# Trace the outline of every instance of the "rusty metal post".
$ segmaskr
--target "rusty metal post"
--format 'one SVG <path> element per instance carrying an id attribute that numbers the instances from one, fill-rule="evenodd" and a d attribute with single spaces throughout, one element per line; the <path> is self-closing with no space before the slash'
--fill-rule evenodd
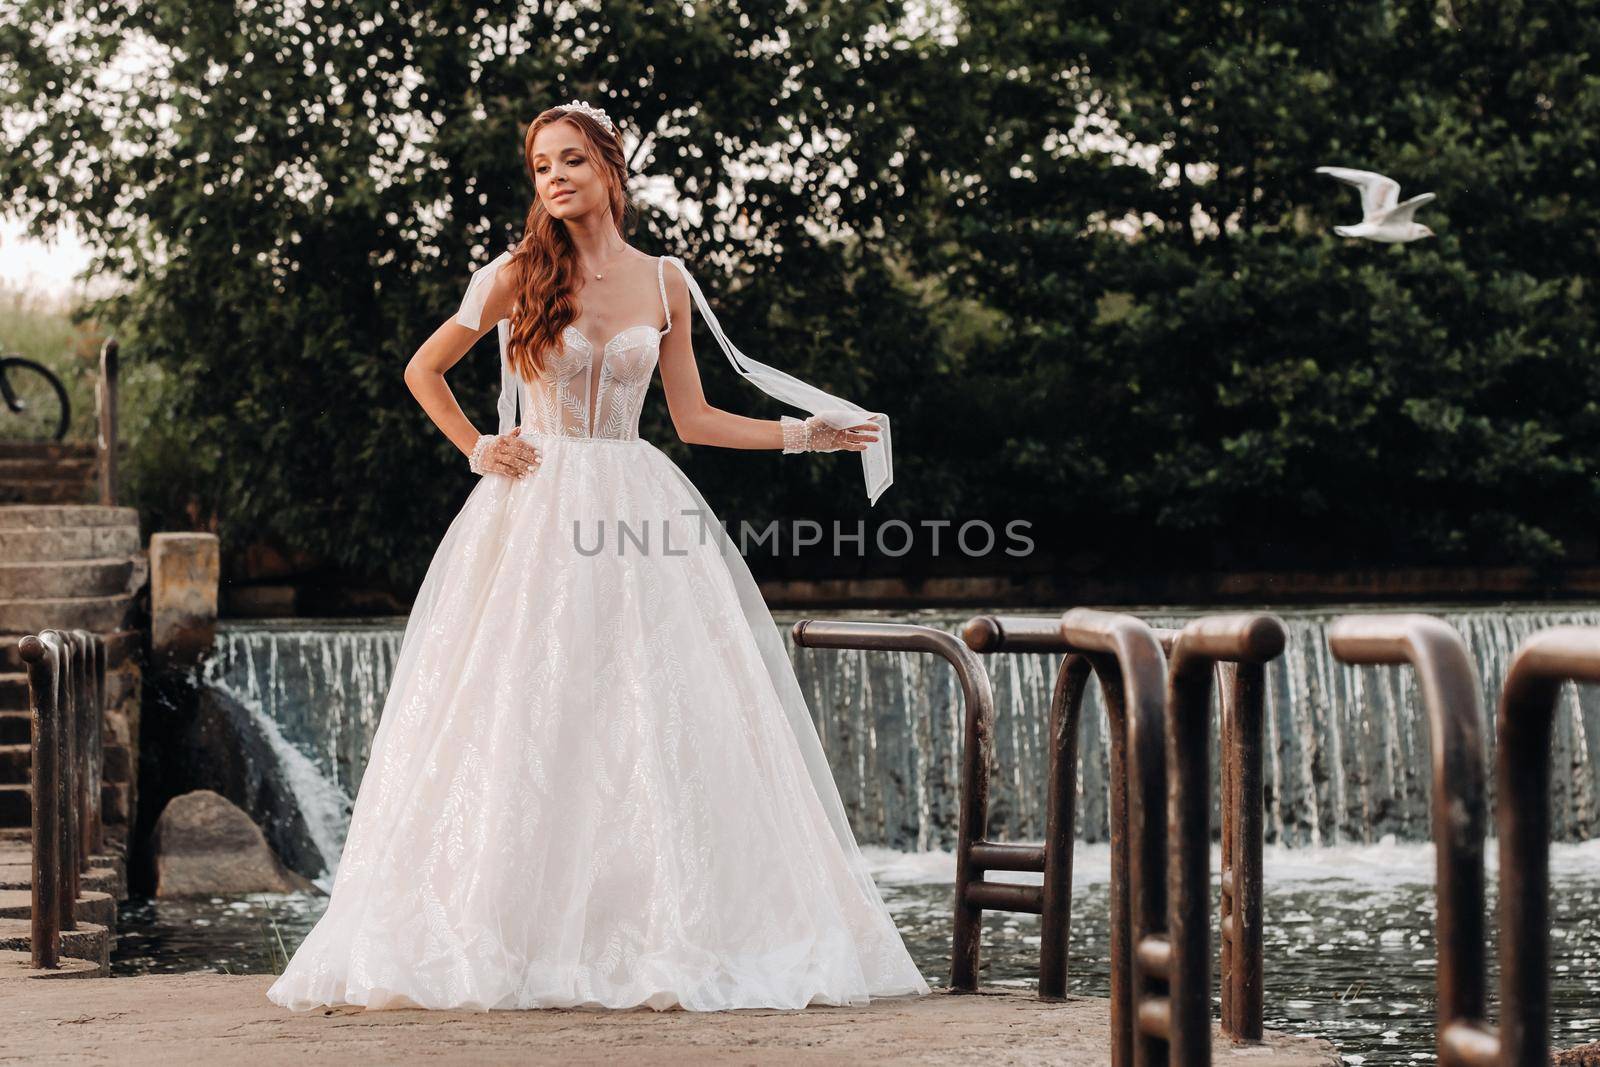
<path id="1" fill-rule="evenodd" d="M 1527 638 L 1517 650 L 1500 695 L 1497 713 L 1496 777 L 1498 800 L 1500 947 L 1500 1062 L 1520 1067 L 1550 1063 L 1548 906 L 1550 817 L 1550 737 L 1562 687 L 1569 679 L 1600 683 L 1600 628 L 1554 627 Z"/>
<path id="2" fill-rule="evenodd" d="M 989 654 L 1004 652 L 1066 652 L 1057 669 L 1049 713 L 1049 740 L 1039 976 L 1040 998 L 1055 1001 L 1065 998 L 1071 913 L 1071 890 L 1075 833 L 1076 767 L 1083 698 L 1092 667 L 1088 657 L 1069 651 L 1060 633 L 1059 619 L 985 615 L 972 618 L 962 628 L 963 641 L 975 652 Z M 1112 883 L 1113 901 L 1121 888 L 1123 874 L 1113 858 Z M 1122 745 L 1114 742 L 1112 762 L 1119 765 Z"/>
<path id="3" fill-rule="evenodd" d="M 1127 882 L 1121 905 L 1113 895 L 1111 952 L 1113 976 L 1126 975 L 1127 992 L 1121 996 L 1114 981 L 1111 1008 L 1114 1067 L 1153 1067 L 1167 1062 L 1169 1047 L 1162 1033 L 1169 1006 L 1164 1003 L 1169 977 L 1161 946 L 1166 920 L 1166 771 L 1163 733 L 1166 663 L 1159 639 L 1149 626 L 1132 616 L 1081 608 L 1064 613 L 1060 623 L 1063 639 L 1090 656 L 1113 726 L 1125 732 L 1126 761 L 1123 840 L 1127 851 Z M 1113 826 L 1113 850 L 1117 849 L 1117 828 Z"/>
<path id="4" fill-rule="evenodd" d="M 1075 836 L 1076 764 L 1084 694 L 1093 666 L 1087 657 L 1071 653 L 1063 658 L 1056 674 L 1049 714 L 1050 761 L 1047 778 L 1044 896 L 1041 924 L 1040 996 L 1047 1000 L 1065 999 L 1070 935 L 1072 873 Z"/>
<path id="5" fill-rule="evenodd" d="M 61 870 L 59 850 L 60 841 L 59 734 L 59 646 L 53 641 L 29 634 L 19 640 L 19 650 L 27 670 L 30 693 L 32 828 L 31 937 L 31 967 L 38 969 L 59 967 L 61 918 L 59 881 Z"/>
<path id="6" fill-rule="evenodd" d="M 1266 687 L 1264 663 L 1230 663 L 1225 666 L 1224 708 L 1227 721 L 1222 736 L 1224 768 L 1222 790 L 1228 804 L 1224 814 L 1224 847 L 1222 940 L 1225 958 L 1222 1029 L 1239 1039 L 1259 1042 L 1263 1037 L 1264 987 L 1263 860 L 1264 823 L 1263 768 L 1264 753 L 1262 742 Z"/>
<path id="7" fill-rule="evenodd" d="M 1256 668 L 1283 653 L 1287 631 L 1277 618 L 1263 614 L 1205 616 L 1190 622 L 1178 633 L 1171 656 L 1165 735 L 1168 784 L 1166 803 L 1170 838 L 1167 874 L 1169 898 L 1168 930 L 1164 949 L 1170 992 L 1166 1031 L 1173 1061 L 1183 1065 L 1210 1062 L 1209 842 L 1210 838 L 1210 722 L 1211 688 L 1218 661 L 1228 660 Z M 1235 776 L 1224 773 L 1224 798 L 1229 799 L 1228 779 Z M 1224 922 L 1224 938 L 1232 936 L 1231 923 Z M 1238 860 L 1246 850 L 1239 847 L 1232 856 Z"/>
<path id="8" fill-rule="evenodd" d="M 103 506 L 115 506 L 117 495 L 116 453 L 117 449 L 117 408 L 119 365 L 119 344 L 113 337 L 105 341 L 100 354 L 100 374 L 96 390 L 98 423 L 99 479 L 99 503 Z"/>
<path id="9" fill-rule="evenodd" d="M 61 796 L 61 813 L 58 838 L 61 842 L 61 929 L 77 929 L 78 869 L 78 830 L 77 811 L 78 789 L 78 710 L 77 677 L 72 660 L 72 635 L 64 630 L 47 630 L 62 647 L 58 670 L 59 715 L 61 722 L 58 749 L 61 760 L 58 791 Z"/>
<path id="10" fill-rule="evenodd" d="M 87 871 L 93 849 L 94 821 L 94 790 L 98 788 L 93 740 L 93 722 L 98 712 L 93 667 L 92 635 L 81 629 L 75 629 L 70 633 L 75 647 L 74 656 L 75 668 L 78 676 L 79 710 L 76 741 L 79 754 L 78 825 L 78 854 L 80 871 Z"/>
<path id="11" fill-rule="evenodd" d="M 986 843 L 988 774 L 992 753 L 995 708 L 989 677 L 980 660 L 954 636 L 936 628 L 905 624 L 823 620 L 799 620 L 792 628 L 793 641 L 800 647 L 864 650 L 928 652 L 940 656 L 952 665 L 962 686 L 965 706 L 961 802 L 959 817 L 951 975 L 951 992 L 975 992 L 981 943 L 981 919 L 984 906 L 1013 906 L 1016 900 L 1030 895 L 1007 892 L 1018 887 L 985 884 L 982 874 L 988 860 L 1000 861 L 1014 852 L 1028 852 L 1030 859 L 1043 850 Z M 1041 902 L 1028 910 L 1038 911 L 1042 904 L 1042 891 L 1032 892 Z"/>
<path id="12" fill-rule="evenodd" d="M 1432 778 L 1431 821 L 1436 853 L 1437 1028 L 1436 1049 L 1440 1065 L 1494 1063 L 1497 1041 L 1484 1027 L 1485 999 L 1484 861 L 1486 760 L 1482 729 L 1484 720 L 1475 667 L 1458 632 L 1440 620 L 1426 615 L 1397 614 L 1346 617 L 1336 621 L 1329 631 L 1329 645 L 1335 657 L 1348 664 L 1411 664 L 1416 670 L 1429 722 Z"/>
<path id="13" fill-rule="evenodd" d="M 1235 808 L 1238 802 L 1237 771 L 1231 738 L 1235 731 L 1235 711 L 1234 707 L 1236 664 L 1220 661 L 1216 666 L 1218 691 L 1220 698 L 1220 736 L 1219 755 L 1221 762 L 1219 778 L 1220 847 L 1219 940 L 1219 1003 L 1222 1028 L 1232 1034 L 1231 1022 L 1234 1018 L 1235 936 L 1233 919 L 1236 899 L 1234 871 L 1236 853 L 1234 845 L 1239 823 Z"/>
<path id="14" fill-rule="evenodd" d="M 90 832 L 86 839 L 86 852 L 91 855 L 103 853 L 105 846 L 103 819 L 102 794 L 104 759 L 104 720 L 106 704 L 106 644 L 103 635 L 89 632 L 92 702 L 89 763 L 91 778 L 88 794 L 89 806 Z"/>

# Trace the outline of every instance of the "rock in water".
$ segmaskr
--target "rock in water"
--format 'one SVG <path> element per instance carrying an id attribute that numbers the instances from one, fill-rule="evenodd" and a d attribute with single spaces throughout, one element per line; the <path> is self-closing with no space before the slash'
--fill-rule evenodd
<path id="1" fill-rule="evenodd" d="M 161 898 L 258 892 L 319 892 L 310 881 L 284 867 L 269 846 L 262 832 L 246 813 L 215 791 L 195 790 L 171 799 L 158 820 L 154 837 L 156 883 L 154 896 Z"/>

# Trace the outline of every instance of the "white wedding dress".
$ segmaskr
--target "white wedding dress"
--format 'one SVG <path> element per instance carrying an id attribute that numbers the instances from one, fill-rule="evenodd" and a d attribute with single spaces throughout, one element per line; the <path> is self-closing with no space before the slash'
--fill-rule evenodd
<path id="1" fill-rule="evenodd" d="M 508 323 L 499 322 L 503 379 L 501 432 L 510 429 L 521 397 L 523 435 L 540 441 L 544 461 L 525 477 L 483 476 L 447 530 L 417 593 L 325 911 L 266 995 L 294 1011 L 341 1003 L 377 1008 L 681 1007 L 692 1010 L 861 1004 L 874 997 L 928 993 L 857 848 L 781 637 L 743 560 L 690 480 L 636 429 L 665 328 L 640 322 L 597 347 L 573 327 L 534 385 L 512 378 L 504 350 Z M 728 345 L 682 261 L 669 256 L 657 265 L 664 309 L 666 262 L 683 270 L 702 312 L 737 369 L 767 390 L 781 375 Z M 500 256 L 476 273 L 457 320 L 474 329 Z M 869 494 L 886 486 L 887 449 L 868 469 Z"/>

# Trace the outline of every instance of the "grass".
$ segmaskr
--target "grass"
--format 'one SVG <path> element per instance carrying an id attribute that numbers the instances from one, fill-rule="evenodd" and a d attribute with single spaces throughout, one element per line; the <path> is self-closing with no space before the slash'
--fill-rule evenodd
<path id="1" fill-rule="evenodd" d="M 93 441 L 96 435 L 95 384 L 98 374 L 99 349 L 105 338 L 95 324 L 74 322 L 70 308 L 57 300 L 36 292 L 0 284 L 0 352 L 32 359 L 47 366 L 61 379 L 68 391 L 71 414 L 67 437 L 72 441 Z"/>

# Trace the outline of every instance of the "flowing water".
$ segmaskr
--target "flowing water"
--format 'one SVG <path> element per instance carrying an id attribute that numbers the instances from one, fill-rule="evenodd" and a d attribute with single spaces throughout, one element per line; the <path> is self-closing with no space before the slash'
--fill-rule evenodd
<path id="1" fill-rule="evenodd" d="M 1279 612 L 1290 632 L 1287 650 L 1269 667 L 1266 724 L 1266 833 L 1268 842 L 1312 847 L 1427 838 L 1428 740 L 1413 670 L 1340 665 L 1327 650 L 1326 626 L 1343 612 Z M 912 851 L 953 847 L 956 831 L 962 709 L 955 673 L 941 660 L 927 654 L 790 649 L 859 842 Z M 260 722 L 293 766 L 288 771 L 320 845 L 340 841 L 399 649 L 404 623 L 299 622 L 224 625 L 206 678 L 236 697 Z M 998 769 L 990 793 L 990 837 L 1002 841 L 1043 837 L 1047 710 L 1058 657 L 1029 653 L 986 657 L 996 698 L 995 750 Z M 1600 836 L 1600 687 L 1566 686 L 1554 731 L 1553 832 L 1556 840 L 1579 841 Z M 1600 608 L 1555 609 L 1536 607 L 1438 612 L 1462 633 L 1477 663 L 1485 697 L 1485 736 L 1492 741 L 1493 701 L 1517 645 L 1532 633 L 1559 624 L 1600 625 Z M 1079 777 L 1079 832 L 1088 841 L 1106 840 L 1108 746 L 1097 686 L 1091 685 L 1084 715 Z M 956 632 L 972 612 L 851 612 L 837 617 L 916 622 Z M 1178 625 L 1198 612 L 1156 611 L 1141 615 L 1155 625 Z M 324 857 L 331 868 L 338 852 L 330 847 Z"/>
<path id="2" fill-rule="evenodd" d="M 1313 849 L 1268 848 L 1265 877 L 1265 1018 L 1267 1027 L 1326 1037 L 1350 1064 L 1399 1064 L 1433 1060 L 1434 961 L 1431 845 L 1386 843 Z M 247 897 L 142 902 L 125 906 L 113 970 L 118 974 L 203 972 L 277 974 L 327 905 L 321 896 L 256 894 Z M 1555 846 L 1552 859 L 1551 954 L 1552 1027 L 1556 1048 L 1600 1040 L 1600 842 Z M 865 850 L 876 880 L 915 961 L 935 990 L 948 985 L 954 859 L 949 852 L 910 853 L 871 847 Z M 1069 950 L 1069 993 L 1108 996 L 1108 846 L 1080 844 L 1074 862 L 1075 880 Z M 1036 989 L 1040 935 L 1038 916 L 992 912 L 985 915 L 980 980 L 984 988 Z M 1008 879 L 1037 882 L 1039 875 L 1015 874 Z"/>
<path id="3" fill-rule="evenodd" d="M 1335 1041 L 1350 1063 L 1432 1059 L 1432 849 L 1426 844 L 1429 767 L 1426 726 L 1411 670 L 1341 666 L 1327 650 L 1326 626 L 1350 610 L 1279 611 L 1289 630 L 1288 649 L 1269 669 L 1265 728 L 1267 1024 L 1324 1034 Z M 947 976 L 962 713 L 960 690 L 948 665 L 930 655 L 790 649 L 852 821 L 911 949 L 931 983 Z M 229 622 L 221 630 L 204 678 L 236 699 L 275 754 L 326 864 L 320 883 L 328 886 L 397 655 L 405 620 Z M 1567 686 L 1554 730 L 1552 806 L 1556 848 L 1553 873 L 1552 976 L 1557 1047 L 1600 1039 L 1600 842 L 1582 844 L 1600 835 L 1600 691 Z M 322 898 L 296 895 L 129 904 L 115 965 L 120 973 L 177 970 L 276 971 L 321 913 Z M 1043 836 L 1046 716 L 1058 656 L 1009 654 L 985 658 L 996 694 L 996 774 L 991 787 L 990 839 L 1032 841 Z M 1071 947 L 1073 992 L 1104 994 L 1106 990 L 1105 838 L 1108 750 L 1096 686 L 1091 685 L 1080 748 L 1079 825 Z M 1518 643 L 1554 624 L 1600 625 L 1600 608 L 1508 607 L 1434 611 L 1461 632 L 1478 666 L 1490 741 L 1494 698 Z M 991 912 L 985 925 L 985 984 L 1028 986 L 1037 965 L 1038 919 Z M 974 612 L 821 612 L 824 617 L 916 622 L 955 632 Z M 1133 610 L 1155 626 L 1179 625 L 1200 611 Z"/>

